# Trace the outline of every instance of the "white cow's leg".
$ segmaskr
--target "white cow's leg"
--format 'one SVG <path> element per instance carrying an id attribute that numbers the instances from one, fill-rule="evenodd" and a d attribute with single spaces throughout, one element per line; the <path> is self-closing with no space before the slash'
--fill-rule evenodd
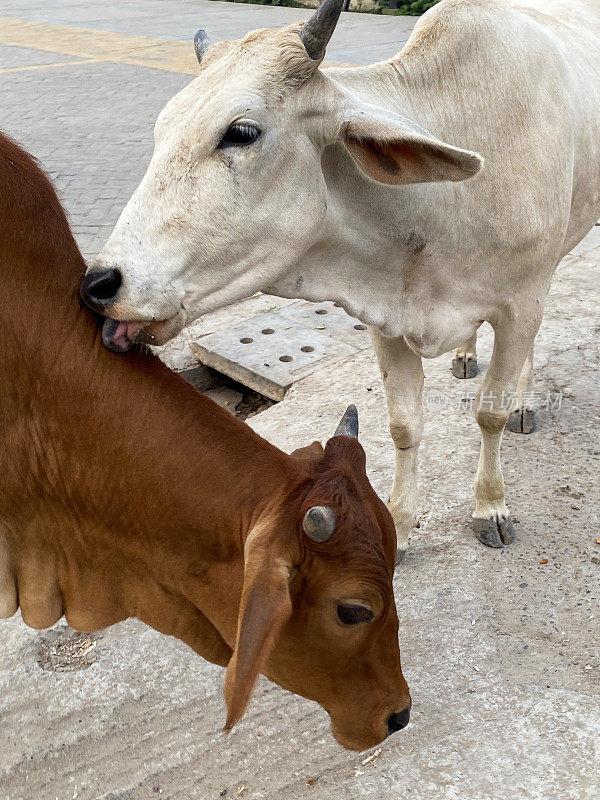
<path id="1" fill-rule="evenodd" d="M 477 353 L 477 330 L 471 337 L 454 350 L 452 362 L 452 373 L 456 378 L 463 379 L 473 378 L 478 374 Z"/>
<path id="2" fill-rule="evenodd" d="M 505 489 L 500 460 L 500 449 L 502 436 L 509 414 L 512 396 L 528 355 L 531 351 L 541 318 L 533 315 L 518 320 L 512 319 L 496 326 L 493 353 L 489 369 L 486 374 L 479 394 L 475 402 L 475 416 L 481 431 L 481 446 L 479 462 L 474 484 L 476 505 L 473 517 L 473 525 L 477 538 L 488 546 L 501 547 L 513 541 L 515 537 L 510 515 L 505 502 Z"/>
<path id="3" fill-rule="evenodd" d="M 512 432 L 528 434 L 534 431 L 535 423 L 535 413 L 533 405 L 533 396 L 534 382 L 533 367 L 534 345 L 532 344 L 519 378 L 517 384 L 517 388 L 513 399 L 507 424 L 507 428 Z"/>
<path id="4" fill-rule="evenodd" d="M 406 344 L 403 337 L 391 339 L 382 336 L 373 328 L 371 332 L 384 384 L 390 419 L 390 432 L 396 448 L 396 464 L 391 494 L 388 506 L 396 527 L 398 549 L 397 564 L 402 559 L 408 546 L 409 534 L 418 521 L 417 494 L 417 456 L 423 428 L 422 403 L 423 373 L 421 359 Z"/>

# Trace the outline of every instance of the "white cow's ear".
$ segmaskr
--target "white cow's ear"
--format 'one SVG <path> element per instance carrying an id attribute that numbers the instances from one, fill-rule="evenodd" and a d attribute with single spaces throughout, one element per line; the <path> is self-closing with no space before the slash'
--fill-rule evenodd
<path id="1" fill-rule="evenodd" d="M 445 181 L 461 181 L 478 174 L 483 164 L 483 158 L 476 153 L 444 143 L 401 117 L 388 116 L 382 108 L 383 115 L 362 110 L 343 125 L 342 132 L 345 144 L 354 161 L 365 174 L 377 182 L 393 185 Z"/>

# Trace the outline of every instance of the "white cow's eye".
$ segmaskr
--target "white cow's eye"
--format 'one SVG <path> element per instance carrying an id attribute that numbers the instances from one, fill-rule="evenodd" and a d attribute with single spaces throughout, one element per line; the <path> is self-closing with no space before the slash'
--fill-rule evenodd
<path id="1" fill-rule="evenodd" d="M 261 130 L 257 126 L 247 123 L 235 123 L 229 127 L 220 142 L 218 146 L 220 148 L 236 146 L 243 146 L 251 144 L 257 140 L 261 134 Z"/>

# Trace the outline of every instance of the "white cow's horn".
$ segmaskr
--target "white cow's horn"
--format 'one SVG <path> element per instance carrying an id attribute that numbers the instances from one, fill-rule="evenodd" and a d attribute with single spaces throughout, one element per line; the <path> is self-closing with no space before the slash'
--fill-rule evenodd
<path id="1" fill-rule="evenodd" d="M 199 29 L 195 35 L 194 40 L 194 46 L 196 55 L 199 63 L 200 63 L 203 57 L 210 46 L 210 42 L 209 38 L 204 29 Z"/>
<path id="2" fill-rule="evenodd" d="M 309 509 L 304 516 L 302 524 L 304 531 L 309 538 L 317 542 L 325 542 L 329 540 L 335 531 L 336 527 L 336 521 L 334 513 L 329 507 L 323 506 L 316 506 Z"/>
<path id="3" fill-rule="evenodd" d="M 358 439 L 359 428 L 358 419 L 358 413 L 355 405 L 349 405 L 342 418 L 333 436 L 338 436 L 342 435 L 351 438 Z"/>
<path id="4" fill-rule="evenodd" d="M 310 58 L 314 60 L 321 61 L 324 57 L 327 45 L 334 31 L 344 4 L 345 0 L 324 0 L 315 13 L 309 18 L 300 31 L 300 37 Z"/>

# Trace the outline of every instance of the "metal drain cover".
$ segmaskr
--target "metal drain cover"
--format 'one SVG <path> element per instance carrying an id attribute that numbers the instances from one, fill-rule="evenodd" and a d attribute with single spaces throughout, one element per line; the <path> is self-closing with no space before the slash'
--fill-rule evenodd
<path id="1" fill-rule="evenodd" d="M 200 361 L 237 381 L 274 400 L 280 401 L 293 383 L 330 363 L 350 357 L 371 344 L 365 327 L 332 303 L 315 304 L 299 301 L 283 308 L 279 311 L 266 312 L 219 331 L 206 335 L 190 346 Z"/>

